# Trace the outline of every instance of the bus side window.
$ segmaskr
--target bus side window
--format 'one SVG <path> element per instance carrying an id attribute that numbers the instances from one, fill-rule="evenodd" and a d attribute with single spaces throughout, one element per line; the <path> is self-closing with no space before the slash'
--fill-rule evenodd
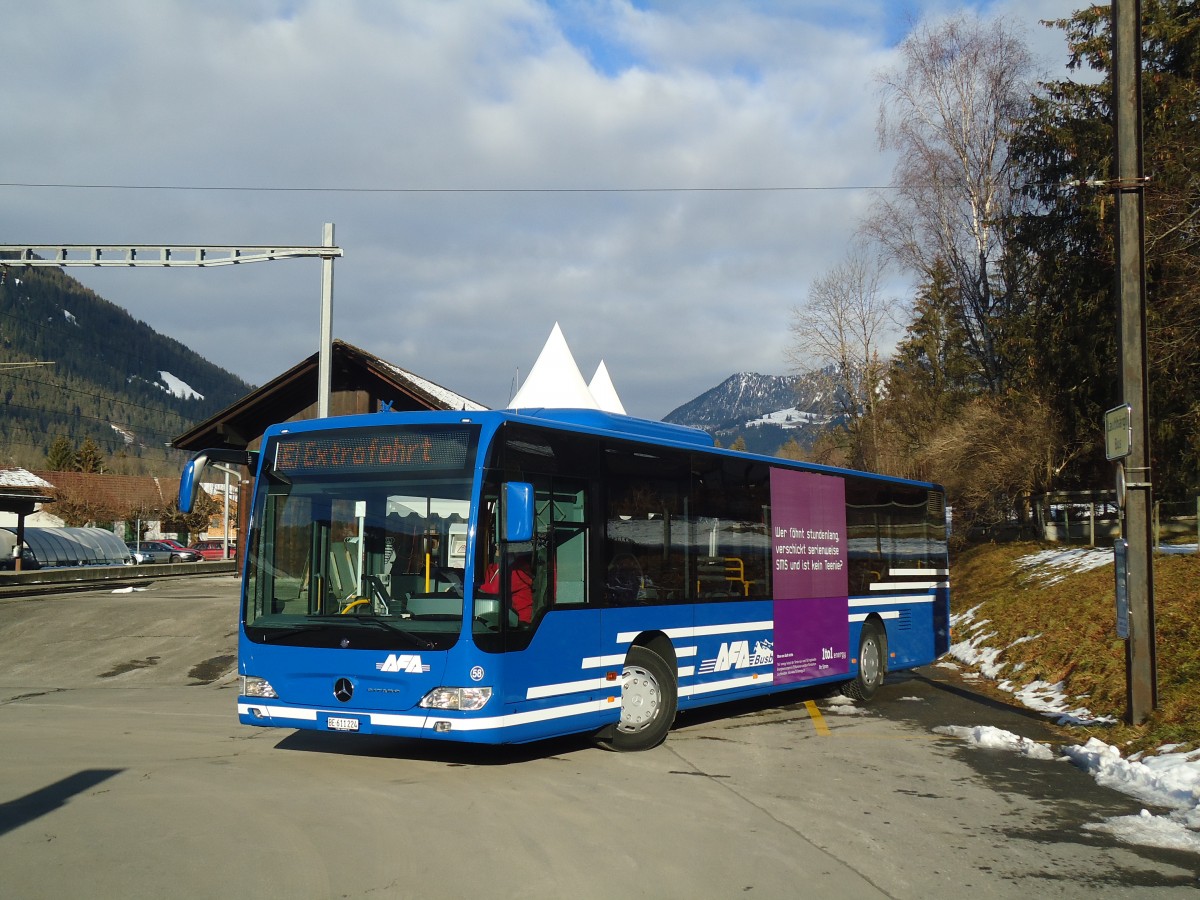
<path id="1" fill-rule="evenodd" d="M 586 584 L 587 580 L 587 494 L 584 488 L 556 482 L 552 498 L 552 514 L 551 525 L 553 540 L 553 555 L 552 574 L 553 602 L 557 605 L 580 605 L 587 602 Z"/>

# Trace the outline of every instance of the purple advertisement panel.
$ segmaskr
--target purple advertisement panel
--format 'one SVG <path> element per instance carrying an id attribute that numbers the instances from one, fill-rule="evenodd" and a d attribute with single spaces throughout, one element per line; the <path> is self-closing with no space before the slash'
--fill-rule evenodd
<path id="1" fill-rule="evenodd" d="M 845 497 L 844 481 L 838 477 L 773 468 L 771 475 L 771 519 L 774 585 L 774 679 L 777 684 L 849 673 L 848 581 Z"/>

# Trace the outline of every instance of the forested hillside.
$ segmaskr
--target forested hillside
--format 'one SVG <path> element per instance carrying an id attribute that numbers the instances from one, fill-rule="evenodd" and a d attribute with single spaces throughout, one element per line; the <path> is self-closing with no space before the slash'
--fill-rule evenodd
<path id="1" fill-rule="evenodd" d="M 57 443 L 55 456 L 60 458 L 63 445 L 84 449 L 90 440 L 100 451 L 98 460 L 103 470 L 120 474 L 169 474 L 177 471 L 183 455 L 164 446 L 171 438 L 230 404 L 253 388 L 247 382 L 207 361 L 177 341 L 160 334 L 56 268 L 10 266 L 0 284 L 0 384 L 4 405 L 0 425 L 0 460 L 28 468 L 48 468 L 50 448 Z"/>

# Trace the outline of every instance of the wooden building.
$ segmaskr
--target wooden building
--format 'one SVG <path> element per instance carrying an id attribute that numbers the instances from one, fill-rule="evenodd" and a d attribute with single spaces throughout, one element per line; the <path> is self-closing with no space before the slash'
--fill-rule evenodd
<path id="1" fill-rule="evenodd" d="M 280 422 L 309 420 L 317 417 L 318 372 L 319 354 L 314 354 L 213 416 L 173 439 L 172 447 L 194 453 L 208 448 L 259 449 L 265 428 Z M 396 411 L 444 410 L 481 411 L 484 406 L 341 340 L 334 340 L 332 348 L 330 416 L 372 413 L 386 407 Z M 239 503 L 239 533 L 245 534 L 250 503 Z M 241 497 L 248 497 L 253 488 L 250 472 L 243 472 L 239 492 Z"/>

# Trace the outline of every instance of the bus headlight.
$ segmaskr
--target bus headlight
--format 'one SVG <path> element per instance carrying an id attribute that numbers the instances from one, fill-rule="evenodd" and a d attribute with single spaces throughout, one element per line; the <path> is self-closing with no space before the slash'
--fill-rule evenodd
<path id="1" fill-rule="evenodd" d="M 254 676 L 241 676 L 241 693 L 243 696 L 273 699 L 278 697 L 277 693 L 266 679 Z"/>
<path id="2" fill-rule="evenodd" d="M 435 709 L 472 711 L 481 709 L 488 701 L 492 694 L 492 689 L 488 687 L 467 687 L 463 688 L 447 687 L 438 687 L 428 693 L 421 701 L 419 707 Z"/>

